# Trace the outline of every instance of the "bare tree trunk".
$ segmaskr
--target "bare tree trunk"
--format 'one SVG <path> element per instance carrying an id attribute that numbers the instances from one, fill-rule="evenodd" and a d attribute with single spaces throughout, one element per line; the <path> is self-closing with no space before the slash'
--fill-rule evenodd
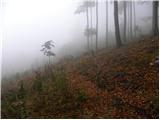
<path id="1" fill-rule="evenodd" d="M 152 22 L 153 36 L 159 35 L 157 34 L 159 33 L 158 26 L 158 5 L 159 5 L 158 1 L 153 1 L 153 16 L 152 20 L 153 18 Z"/>
<path id="2" fill-rule="evenodd" d="M 90 20 L 91 24 L 90 22 L 91 26 L 91 31 L 92 29 L 92 6 L 90 9 L 90 13 L 91 17 Z M 93 41 L 93 37 L 91 33 L 90 36 L 91 40 L 90 41 L 91 51 L 93 47 L 92 48 L 93 44 L 92 46 Z"/>
<path id="3" fill-rule="evenodd" d="M 134 1 L 133 4 L 134 17 L 134 38 L 136 38 L 136 7 L 135 2 L 137 1 Z"/>
<path id="4" fill-rule="evenodd" d="M 127 37 L 128 41 L 130 38 L 130 5 L 129 1 L 126 1 L 127 7 L 128 8 L 127 11 L 127 27 L 128 25 L 127 29 L 127 33 L 128 39 Z"/>
<path id="5" fill-rule="evenodd" d="M 88 32 L 89 27 L 89 23 L 88 10 L 88 6 L 86 12 L 87 24 L 87 30 Z M 89 51 L 89 34 L 87 33 L 87 45 Z"/>
<path id="6" fill-rule="evenodd" d="M 127 4 L 126 6 L 126 1 L 124 1 L 124 42 L 126 42 L 126 29 L 127 25 L 126 27 L 127 22 L 126 11 Z"/>
<path id="7" fill-rule="evenodd" d="M 50 64 L 50 55 L 49 57 L 49 66 Z"/>
<path id="8" fill-rule="evenodd" d="M 96 2 L 96 52 L 98 49 L 98 0 Z"/>
<path id="9" fill-rule="evenodd" d="M 131 41 L 133 39 L 132 28 L 132 18 L 133 20 L 132 15 L 132 0 L 130 2 L 130 36 L 131 40 L 130 38 Z"/>
<path id="10" fill-rule="evenodd" d="M 108 47 L 108 0 L 106 2 L 106 47 Z"/>
<path id="11" fill-rule="evenodd" d="M 116 39 L 117 47 L 120 47 L 122 45 L 120 35 L 119 24 L 118 11 L 118 1 L 114 1 L 114 15 L 115 27 L 115 31 Z"/>

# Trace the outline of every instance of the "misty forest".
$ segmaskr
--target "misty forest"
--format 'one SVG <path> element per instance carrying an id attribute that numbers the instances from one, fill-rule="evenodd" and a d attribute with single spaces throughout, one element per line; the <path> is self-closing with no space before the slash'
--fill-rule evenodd
<path id="1" fill-rule="evenodd" d="M 159 118 L 159 1 L 129 0 L 130 1 L 98 0 L 1 0 L 1 34 L 3 39 L 1 48 L 2 52 L 1 67 L 1 118 L 39 118 L 43 119 L 47 118 L 76 119 L 82 118 L 83 119 L 122 119 L 126 118 L 131 119 L 143 119 L 148 118 L 152 119 Z"/>

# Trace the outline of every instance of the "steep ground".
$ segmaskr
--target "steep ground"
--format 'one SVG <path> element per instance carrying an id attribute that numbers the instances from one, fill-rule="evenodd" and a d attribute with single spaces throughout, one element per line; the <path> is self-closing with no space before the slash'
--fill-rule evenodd
<path id="1" fill-rule="evenodd" d="M 159 37 L 152 38 L 145 38 L 139 41 L 134 41 L 134 42 L 115 49 L 107 50 L 106 49 L 100 50 L 92 55 L 88 54 L 81 56 L 78 58 L 66 58 L 55 65 L 45 66 L 34 71 L 32 71 L 21 76 L 16 76 L 15 80 L 2 83 L 2 118 L 158 118 L 159 116 L 159 59 L 159 50 Z"/>

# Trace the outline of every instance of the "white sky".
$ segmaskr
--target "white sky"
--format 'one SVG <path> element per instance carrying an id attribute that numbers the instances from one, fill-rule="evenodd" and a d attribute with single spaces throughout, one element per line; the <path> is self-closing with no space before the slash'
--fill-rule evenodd
<path id="1" fill-rule="evenodd" d="M 1 17 L 3 18 L 3 49 L 2 58 L 3 62 L 2 66 L 3 72 L 8 71 L 13 72 L 17 67 L 21 68 L 30 67 L 30 64 L 34 62 L 32 61 L 38 57 L 39 56 L 43 57 L 42 53 L 40 53 L 40 47 L 42 43 L 48 40 L 52 40 L 55 42 L 56 46 L 56 50 L 57 50 L 62 47 L 62 45 L 66 42 L 71 41 L 71 36 L 73 29 L 74 31 L 74 26 L 71 26 L 70 23 L 74 24 L 74 20 L 72 19 L 74 15 L 73 1 L 71 0 L 4 0 L 0 2 L 2 2 L 2 6 L 3 12 Z"/>

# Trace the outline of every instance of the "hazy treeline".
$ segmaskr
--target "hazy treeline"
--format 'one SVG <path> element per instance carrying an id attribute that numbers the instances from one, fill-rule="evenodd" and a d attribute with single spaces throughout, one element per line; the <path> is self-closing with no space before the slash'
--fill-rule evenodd
<path id="1" fill-rule="evenodd" d="M 105 28 L 105 30 L 103 26 L 103 29 L 105 32 L 105 39 L 104 37 L 106 43 L 106 47 L 110 47 L 109 41 L 113 42 L 109 39 L 111 35 L 112 34 L 114 34 L 110 32 L 114 31 L 115 32 L 115 45 L 118 47 L 122 45 L 124 43 L 128 41 L 131 41 L 143 36 L 146 34 L 140 24 L 139 21 L 143 21 L 143 25 L 147 25 L 145 23 L 149 21 L 151 26 L 152 26 L 152 29 L 146 28 L 150 30 L 147 35 L 157 35 L 158 33 L 158 1 L 118 1 L 106 1 L 100 2 L 97 0 L 96 1 L 92 0 L 84 0 L 86 1 L 82 2 L 75 12 L 75 14 L 79 14 L 82 13 L 86 14 L 86 27 L 84 30 L 84 35 L 86 36 L 87 40 L 87 45 L 88 49 L 93 49 L 93 45 L 94 46 L 97 51 L 98 47 L 98 42 L 99 34 L 99 30 L 101 22 L 99 22 L 99 18 L 103 13 L 105 17 L 103 20 L 103 25 Z M 146 5 L 150 5 L 150 8 L 152 12 L 153 13 L 148 16 L 144 17 L 138 15 L 142 15 L 142 13 L 140 13 L 140 8 L 141 9 L 145 10 L 141 12 L 145 12 L 146 8 L 144 6 Z M 106 8 L 104 9 L 103 7 L 103 12 L 99 11 L 99 10 L 102 5 L 100 4 L 105 4 L 102 6 Z M 112 28 L 110 28 L 108 24 L 113 24 Z M 113 14 L 111 18 L 109 14 Z M 93 21 L 95 21 L 94 25 L 93 27 Z M 92 38 L 95 36 L 95 39 Z M 95 42 L 95 45 L 92 44 Z M 113 12 L 110 11 L 114 10 L 113 11 Z"/>

